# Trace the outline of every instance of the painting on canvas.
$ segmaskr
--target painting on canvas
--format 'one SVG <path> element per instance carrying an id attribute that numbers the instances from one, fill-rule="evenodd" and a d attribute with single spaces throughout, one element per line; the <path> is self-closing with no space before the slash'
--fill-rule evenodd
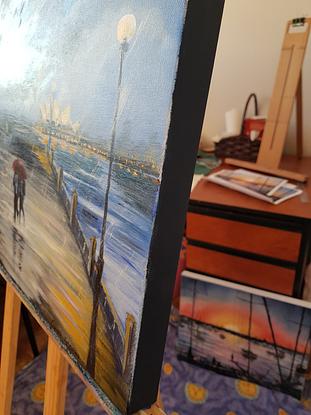
<path id="1" fill-rule="evenodd" d="M 132 412 L 152 403 L 156 396 L 169 306 L 187 196 L 213 63 L 223 4 L 203 1 L 128 0 L 100 1 L 78 0 L 7 0 L 0 3 L 0 254 L 1 274 L 15 286 L 23 300 L 40 319 L 109 408 L 123 413 Z M 184 178 L 174 177 L 174 169 L 185 168 Z M 173 148 L 178 148 L 189 157 L 183 160 Z M 167 224 L 166 215 L 172 216 L 170 209 L 174 209 L 173 218 Z M 160 238 L 164 238 L 170 245 L 168 251 Z M 188 119 L 180 115 L 189 110 Z M 190 66 L 198 63 L 197 71 Z M 160 310 L 155 318 L 155 308 Z"/>
<path id="2" fill-rule="evenodd" d="M 198 274 L 185 272 L 182 283 L 181 308 L 181 321 L 179 326 L 178 343 L 178 351 L 181 358 L 228 376 L 244 379 L 291 395 L 300 399 L 304 394 L 306 375 L 308 371 L 311 351 L 311 313 L 310 304 L 304 301 L 290 298 L 246 287 L 241 288 L 236 284 L 218 280 L 214 278 L 201 276 L 197 278 Z"/>

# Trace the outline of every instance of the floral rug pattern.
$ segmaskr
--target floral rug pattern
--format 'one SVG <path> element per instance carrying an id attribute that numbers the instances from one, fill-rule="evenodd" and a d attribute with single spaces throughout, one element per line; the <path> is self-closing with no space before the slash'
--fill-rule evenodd
<path id="1" fill-rule="evenodd" d="M 176 329 L 172 324 L 169 329 L 166 347 L 161 380 L 161 395 L 167 415 L 248 415 L 252 414 L 261 415 L 310 415 L 311 412 L 307 411 L 298 401 L 291 397 L 244 381 L 222 376 L 178 360 L 175 353 Z M 43 353 L 17 375 L 14 392 L 12 415 L 41 415 L 43 411 L 44 389 L 44 380 L 46 357 L 45 353 Z M 105 413 L 97 403 L 92 393 L 88 391 L 75 373 L 70 372 L 68 383 L 68 389 L 65 415 L 104 415 Z"/>

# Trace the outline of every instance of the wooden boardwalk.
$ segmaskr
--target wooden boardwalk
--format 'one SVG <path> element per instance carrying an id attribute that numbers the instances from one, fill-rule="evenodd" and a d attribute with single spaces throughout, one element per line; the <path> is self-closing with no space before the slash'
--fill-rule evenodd
<path id="1" fill-rule="evenodd" d="M 52 322 L 67 344 L 75 351 L 80 362 L 85 366 L 87 357 L 92 309 L 92 293 L 80 252 L 69 226 L 65 211 L 55 191 L 55 185 L 44 154 L 34 154 L 39 166 L 28 173 L 25 204 L 25 219 L 14 223 L 13 216 L 12 163 L 15 157 L 1 147 L 1 137 L 0 139 L 0 251 L 0 257 L 5 268 L 31 300 L 39 304 L 46 319 Z M 118 404 L 120 410 L 124 409 L 127 395 L 127 389 L 122 378 L 117 372 L 115 366 L 114 353 L 105 331 L 105 324 L 102 313 L 99 313 L 97 329 L 96 382 L 106 391 L 109 398 Z"/>

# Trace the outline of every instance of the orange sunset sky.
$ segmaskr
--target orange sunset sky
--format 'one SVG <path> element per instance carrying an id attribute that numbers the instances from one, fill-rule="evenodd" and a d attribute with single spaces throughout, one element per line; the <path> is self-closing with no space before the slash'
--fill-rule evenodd
<path id="1" fill-rule="evenodd" d="M 197 282 L 194 293 L 194 280 L 184 278 L 180 307 L 181 314 L 198 321 L 246 335 L 248 334 L 250 310 L 250 295 L 224 287 L 217 286 L 209 283 Z M 268 299 L 267 302 L 277 345 L 290 349 L 294 349 L 300 321 L 302 314 L 302 308 L 295 306 Z M 261 297 L 253 296 L 251 332 L 251 337 L 273 343 L 272 335 L 263 301 Z M 298 349 L 301 353 L 304 351 L 307 339 L 309 335 L 309 322 L 311 325 L 311 319 L 310 310 L 305 310 L 303 322 Z"/>

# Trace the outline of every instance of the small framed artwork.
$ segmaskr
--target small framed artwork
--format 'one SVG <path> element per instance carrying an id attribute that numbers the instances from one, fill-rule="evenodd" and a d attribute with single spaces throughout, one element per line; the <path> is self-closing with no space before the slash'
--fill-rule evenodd
<path id="1" fill-rule="evenodd" d="M 118 414 L 132 413 L 149 406 L 156 400 L 172 292 L 189 193 L 222 16 L 223 1 L 203 0 L 118 0 L 110 1 L 62 0 L 58 1 L 36 0 L 21 1 L 9 0 L 0 4 L 0 269 L 4 278 L 15 286 L 23 301 L 32 311 L 97 393 L 110 412 Z"/>
<path id="2" fill-rule="evenodd" d="M 178 353 L 180 358 L 223 375 L 245 380 L 292 396 L 301 400 L 310 399 L 311 318 L 311 306 L 309 302 L 237 284 L 207 276 L 185 271 L 182 278 L 181 300 L 180 305 L 181 318 L 179 326 L 178 343 Z"/>

